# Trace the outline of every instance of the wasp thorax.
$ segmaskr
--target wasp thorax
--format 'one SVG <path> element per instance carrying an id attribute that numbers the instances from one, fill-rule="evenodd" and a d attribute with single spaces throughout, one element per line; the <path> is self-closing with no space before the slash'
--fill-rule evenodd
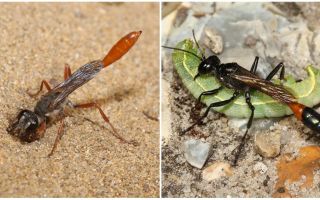
<path id="1" fill-rule="evenodd" d="M 38 119 L 37 115 L 33 112 L 29 110 L 21 110 L 14 122 L 8 127 L 7 131 L 11 134 L 19 138 L 23 141 L 30 142 L 34 141 L 40 138 L 40 134 L 37 134 L 37 129 L 39 125 Z"/>

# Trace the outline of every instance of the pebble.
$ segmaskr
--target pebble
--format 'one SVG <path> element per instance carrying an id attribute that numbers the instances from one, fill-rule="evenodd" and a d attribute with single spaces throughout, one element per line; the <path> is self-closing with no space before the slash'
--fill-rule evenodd
<path id="1" fill-rule="evenodd" d="M 265 172 L 269 169 L 268 168 L 263 162 L 259 162 L 255 164 L 253 168 L 253 169 L 255 172 L 259 172 L 261 174 L 267 173 Z"/>
<path id="2" fill-rule="evenodd" d="M 211 181 L 217 179 L 218 179 L 221 177 L 228 176 L 228 177 L 232 176 L 233 172 L 232 168 L 230 165 L 230 164 L 223 162 L 217 162 L 215 163 L 203 170 L 202 175 L 203 179 L 207 181 Z"/>
<path id="3" fill-rule="evenodd" d="M 204 30 L 205 36 L 204 40 L 203 41 L 204 45 L 208 47 L 212 52 L 216 54 L 220 54 L 223 50 L 223 41 L 222 36 L 217 33 L 216 31 L 211 28 L 206 27 Z"/>
<path id="4" fill-rule="evenodd" d="M 280 144 L 281 135 L 280 131 L 274 131 L 276 132 L 266 133 L 257 133 L 255 136 L 254 141 L 254 145 L 257 152 L 257 153 L 266 158 L 272 158 L 277 156 L 280 152 Z"/>
<path id="5" fill-rule="evenodd" d="M 203 142 L 199 140 L 191 139 L 184 142 L 184 147 L 185 151 L 184 155 L 188 163 L 193 166 L 197 168 L 201 169 L 212 152 L 212 144 Z"/>
<path id="6" fill-rule="evenodd" d="M 248 35 L 245 39 L 244 44 L 249 47 L 251 48 L 255 47 L 256 43 L 257 43 L 257 39 L 253 36 L 252 35 Z"/>

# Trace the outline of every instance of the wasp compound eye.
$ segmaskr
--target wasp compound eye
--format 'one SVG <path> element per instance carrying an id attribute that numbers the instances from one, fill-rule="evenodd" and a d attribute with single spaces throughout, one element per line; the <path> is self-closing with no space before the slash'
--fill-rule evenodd
<path id="1" fill-rule="evenodd" d="M 213 68 L 214 67 L 209 64 L 205 62 L 203 62 L 199 65 L 198 72 L 200 74 L 207 74 L 211 72 Z"/>
<path id="2" fill-rule="evenodd" d="M 14 122 L 11 124 L 7 130 L 9 133 L 21 139 L 22 141 L 31 142 L 40 138 L 37 135 L 36 131 L 38 127 L 38 119 L 37 115 L 33 112 L 29 110 L 22 110 L 18 115 Z"/>

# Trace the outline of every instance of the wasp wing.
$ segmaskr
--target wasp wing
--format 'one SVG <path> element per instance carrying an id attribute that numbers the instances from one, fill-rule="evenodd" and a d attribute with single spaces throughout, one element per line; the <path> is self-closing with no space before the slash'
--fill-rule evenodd
<path id="1" fill-rule="evenodd" d="M 55 93 L 55 98 L 51 104 L 50 105 L 51 108 L 54 108 L 59 105 L 75 90 L 93 78 L 104 67 L 101 61 L 99 60 L 97 61 L 93 61 L 89 63 L 88 63 L 81 67 L 76 71 L 66 80 L 55 87 L 48 93 L 46 94 L 50 94 Z"/>
<path id="2" fill-rule="evenodd" d="M 270 81 L 261 78 L 257 76 L 246 70 L 240 70 L 235 73 L 231 74 L 230 73 L 230 77 L 248 86 L 268 95 L 269 96 L 281 102 L 286 103 L 290 103 L 297 102 L 296 98 L 282 86 L 281 85 L 277 85 Z"/>

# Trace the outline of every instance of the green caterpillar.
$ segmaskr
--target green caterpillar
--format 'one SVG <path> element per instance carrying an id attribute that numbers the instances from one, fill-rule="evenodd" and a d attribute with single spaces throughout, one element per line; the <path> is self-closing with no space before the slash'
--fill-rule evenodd
<path id="1" fill-rule="evenodd" d="M 178 73 L 184 84 L 194 97 L 198 98 L 202 92 L 217 88 L 221 85 L 216 78 L 209 75 L 205 76 L 201 76 L 194 81 L 194 77 L 197 73 L 197 68 L 201 61 L 194 56 L 185 52 L 174 50 L 173 55 L 172 53 L 173 62 Z M 310 65 L 306 69 L 309 76 L 304 80 L 300 82 L 296 82 L 292 76 L 286 76 L 286 80 L 283 82 L 283 86 L 297 98 L 299 102 L 307 106 L 312 107 L 320 102 L 320 71 Z M 279 102 L 264 94 L 258 91 L 253 91 L 251 94 L 251 101 L 255 109 L 255 113 L 254 118 L 279 117 L 292 114 L 292 112 L 288 106 Z M 247 118 L 250 116 L 251 112 L 243 96 L 241 96 L 232 103 L 225 106 L 213 108 L 215 110 L 231 117 L 242 118 Z M 228 99 L 232 96 L 233 90 L 225 88 L 215 95 L 205 96 L 202 98 L 202 102 L 206 104 L 207 106 L 214 102 L 221 101 Z M 184 49 L 201 56 L 193 42 L 191 40 L 187 39 L 177 44 L 176 48 Z M 274 83 L 280 83 L 279 80 L 275 80 Z"/>

